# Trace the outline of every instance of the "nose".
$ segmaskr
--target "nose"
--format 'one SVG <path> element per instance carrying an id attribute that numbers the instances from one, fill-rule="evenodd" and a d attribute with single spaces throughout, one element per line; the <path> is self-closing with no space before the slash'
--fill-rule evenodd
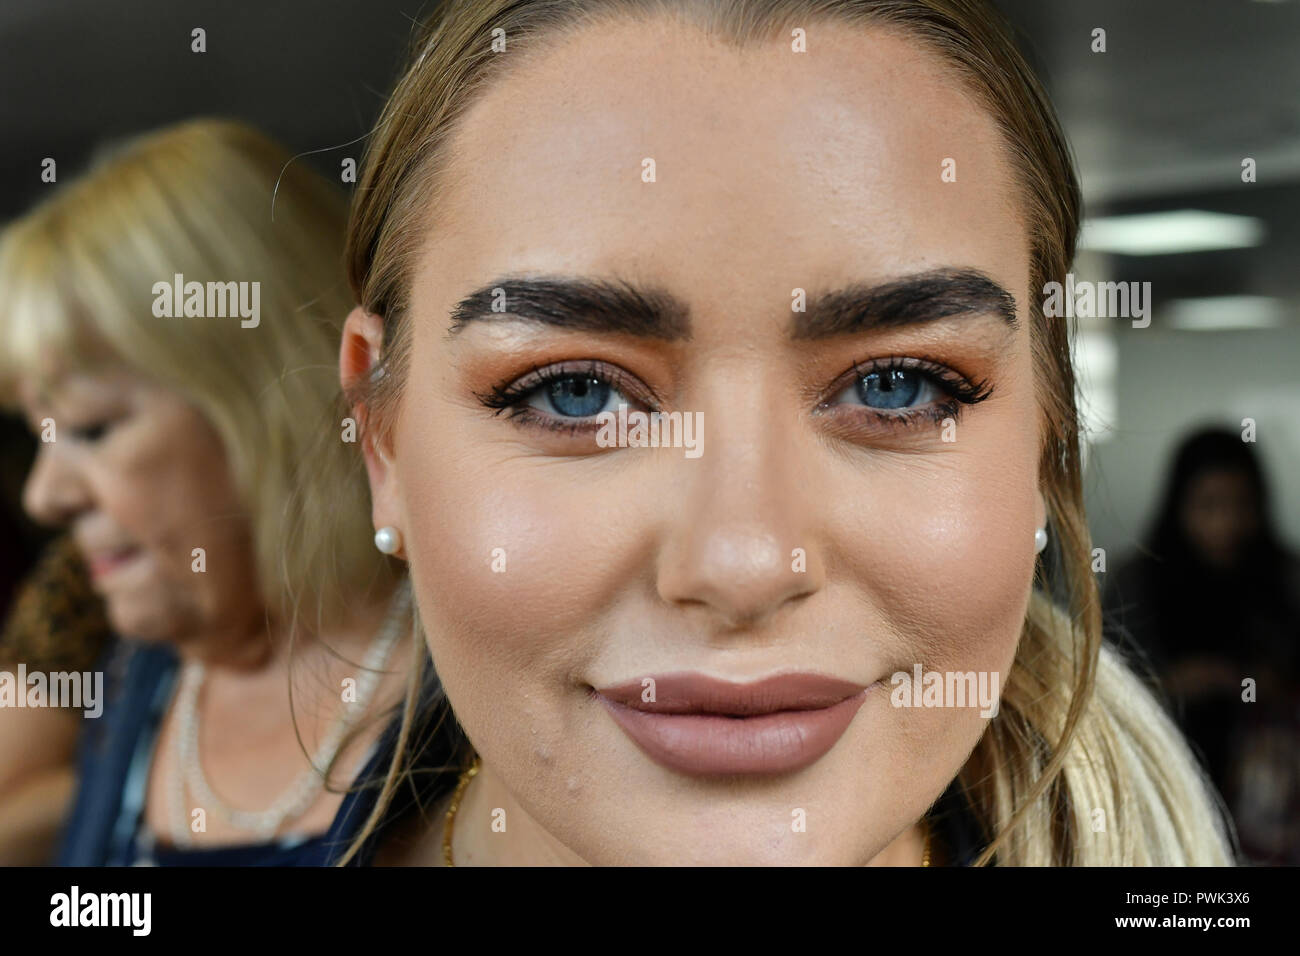
<path id="1" fill-rule="evenodd" d="M 673 485 L 682 498 L 661 551 L 656 576 L 661 599 L 706 618 L 710 627 L 723 631 L 759 628 L 781 611 L 820 590 L 825 580 L 815 541 L 817 502 L 803 463 L 809 459 L 794 452 L 790 423 L 783 426 L 753 407 L 739 414 L 729 412 L 726 422 L 714 427 L 699 459 L 679 461 L 684 481 Z"/>
<path id="2" fill-rule="evenodd" d="M 78 513 L 88 507 L 89 495 L 82 477 L 64 449 L 59 448 L 57 442 L 43 442 L 38 445 L 37 454 L 23 491 L 23 505 L 28 514 L 39 523 L 49 525 L 66 524 Z"/>

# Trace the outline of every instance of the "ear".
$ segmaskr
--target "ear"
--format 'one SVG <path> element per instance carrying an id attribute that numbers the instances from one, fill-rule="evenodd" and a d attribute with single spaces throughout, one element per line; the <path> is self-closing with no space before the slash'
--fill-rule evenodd
<path id="1" fill-rule="evenodd" d="M 389 444 L 376 440 L 369 424 L 369 410 L 363 402 L 352 407 L 352 414 L 358 426 L 372 496 L 372 520 L 376 528 L 391 526 L 402 532 L 404 528 L 398 483 L 391 459 Z M 384 328 L 382 318 L 358 307 L 351 312 L 345 321 L 339 357 L 340 383 L 345 394 L 351 394 L 380 373 Z M 405 558 L 400 550 L 396 556 Z"/>
<path id="2" fill-rule="evenodd" d="M 1036 521 L 1035 528 L 1046 528 L 1047 522 L 1047 509 L 1044 495 L 1040 487 L 1036 493 Z"/>

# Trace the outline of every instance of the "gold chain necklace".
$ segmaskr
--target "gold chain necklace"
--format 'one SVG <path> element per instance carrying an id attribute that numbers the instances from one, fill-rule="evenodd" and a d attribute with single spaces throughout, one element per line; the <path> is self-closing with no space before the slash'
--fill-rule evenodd
<path id="1" fill-rule="evenodd" d="M 443 839 L 443 850 L 445 865 L 449 867 L 454 866 L 452 846 L 452 838 L 454 822 L 464 791 L 471 779 L 480 771 L 480 758 L 476 754 L 470 767 L 461 774 L 450 805 L 446 814 Z"/>
<path id="2" fill-rule="evenodd" d="M 452 845 L 454 823 L 465 789 L 472 778 L 478 774 L 481 764 L 480 759 L 476 754 L 471 764 L 460 776 L 449 807 L 446 813 L 443 838 L 443 853 L 445 865 L 449 867 L 455 866 Z M 924 845 L 921 867 L 931 866 L 931 839 L 929 818 L 922 819 Z"/>

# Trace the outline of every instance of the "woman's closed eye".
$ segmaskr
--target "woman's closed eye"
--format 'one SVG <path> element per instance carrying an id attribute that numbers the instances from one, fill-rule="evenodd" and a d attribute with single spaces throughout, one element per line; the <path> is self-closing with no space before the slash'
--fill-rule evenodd
<path id="1" fill-rule="evenodd" d="M 64 431 L 75 441 L 85 444 L 93 444 L 103 439 L 113 425 L 108 421 L 98 421 L 76 425 L 64 425 Z"/>
<path id="2" fill-rule="evenodd" d="M 102 440 L 114 426 L 114 421 L 110 419 L 90 419 L 78 421 L 60 418 L 56 419 L 51 416 L 43 416 L 38 418 L 33 418 L 29 423 L 29 428 L 32 434 L 46 440 L 45 435 L 49 434 L 48 423 L 53 423 L 55 440 L 61 437 L 79 444 L 93 444 Z"/>

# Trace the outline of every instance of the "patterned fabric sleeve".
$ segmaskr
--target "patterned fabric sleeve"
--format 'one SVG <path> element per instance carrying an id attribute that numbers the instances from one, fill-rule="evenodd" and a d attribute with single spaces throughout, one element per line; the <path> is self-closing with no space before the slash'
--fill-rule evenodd
<path id="1" fill-rule="evenodd" d="M 0 662 L 25 663 L 29 670 L 51 671 L 84 671 L 92 669 L 111 636 L 103 603 L 92 589 L 88 573 L 70 536 L 64 535 L 48 546 L 29 575 L 20 585 L 12 607 L 0 633 Z"/>

